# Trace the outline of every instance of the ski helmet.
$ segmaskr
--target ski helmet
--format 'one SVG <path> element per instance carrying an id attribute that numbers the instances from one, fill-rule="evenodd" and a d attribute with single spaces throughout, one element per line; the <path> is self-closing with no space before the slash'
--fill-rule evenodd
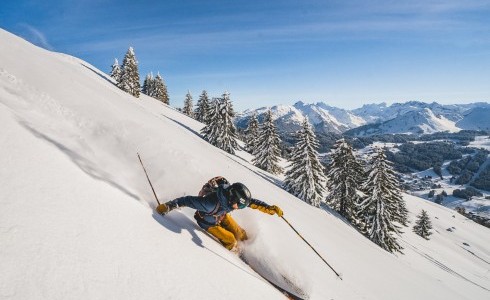
<path id="1" fill-rule="evenodd" d="M 244 184 L 237 182 L 228 187 L 229 203 L 230 205 L 237 204 L 239 209 L 242 209 L 246 207 L 250 204 L 251 198 L 251 194 L 249 190 Z"/>

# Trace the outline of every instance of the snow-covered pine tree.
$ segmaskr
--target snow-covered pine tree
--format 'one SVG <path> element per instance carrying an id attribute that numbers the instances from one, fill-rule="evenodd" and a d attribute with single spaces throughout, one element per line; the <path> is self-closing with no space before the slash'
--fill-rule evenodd
<path id="1" fill-rule="evenodd" d="M 414 232 L 420 236 L 428 240 L 430 238 L 428 238 L 432 233 L 429 231 L 432 229 L 432 225 L 429 217 L 426 211 L 422 210 L 420 214 L 417 217 L 417 219 L 413 228 L 413 232 Z"/>
<path id="2" fill-rule="evenodd" d="M 208 109 L 208 123 L 201 131 L 203 138 L 213 145 L 233 154 L 238 147 L 236 140 L 236 129 L 233 122 L 234 113 L 231 101 L 228 93 L 226 91 L 222 96 L 222 98 L 213 98 Z"/>
<path id="3" fill-rule="evenodd" d="M 236 141 L 237 137 L 236 128 L 233 121 L 235 114 L 230 96 L 229 92 L 225 92 L 222 96 L 219 102 L 219 110 L 221 122 L 221 128 L 217 142 L 217 146 L 227 152 L 234 154 L 236 149 L 238 149 L 238 145 Z"/>
<path id="4" fill-rule="evenodd" d="M 149 73 L 145 78 L 142 88 L 142 93 L 151 97 L 153 97 L 154 83 L 153 74 L 151 73 Z"/>
<path id="5" fill-rule="evenodd" d="M 325 189 L 324 185 L 325 181 L 324 168 L 319 159 L 318 151 L 319 143 L 307 118 L 302 122 L 302 129 L 298 131 L 296 135 L 298 139 L 292 150 L 290 163 L 286 172 L 283 187 L 285 190 L 306 202 L 314 206 L 319 207 L 325 193 Z"/>
<path id="6" fill-rule="evenodd" d="M 131 46 L 127 52 L 123 60 L 121 78 L 118 87 L 136 97 L 139 97 L 140 89 L 139 73 L 138 68 L 138 63 L 135 55 L 134 50 Z"/>
<path id="7" fill-rule="evenodd" d="M 117 82 L 115 83 L 119 83 L 121 78 L 121 74 L 122 72 L 121 67 L 118 62 L 117 58 L 114 59 L 114 63 L 111 67 L 111 69 L 110 76 Z"/>
<path id="8" fill-rule="evenodd" d="M 401 234 L 400 227 L 396 224 L 398 212 L 394 211 L 400 207 L 400 201 L 403 201 L 400 192 L 398 180 L 382 148 L 376 148 L 375 153 L 371 161 L 367 179 L 362 187 L 367 196 L 359 205 L 359 211 L 365 221 L 365 225 L 362 229 L 370 239 L 384 249 L 390 252 L 399 251 L 403 249 L 398 243 L 395 236 Z"/>
<path id="9" fill-rule="evenodd" d="M 257 146 L 257 142 L 259 130 L 259 124 L 258 122 L 256 113 L 254 112 L 250 118 L 248 124 L 247 128 L 245 130 L 245 150 L 251 153 L 253 152 L 253 151 Z"/>
<path id="10" fill-rule="evenodd" d="M 153 97 L 159 100 L 168 105 L 169 103 L 169 98 L 167 88 L 163 79 L 159 72 L 158 72 L 154 80 L 153 81 Z"/>
<path id="11" fill-rule="evenodd" d="M 386 150 L 378 148 L 377 151 L 383 154 L 384 163 L 386 164 L 386 171 L 390 174 L 389 178 L 392 180 L 389 182 L 390 188 L 391 196 L 393 200 L 392 202 L 392 207 L 390 207 L 393 220 L 406 227 L 408 226 L 408 210 L 406 206 L 406 203 L 402 196 L 402 191 L 399 179 L 399 175 L 394 171 L 393 163 L 387 160 L 385 152 Z"/>
<path id="12" fill-rule="evenodd" d="M 390 177 L 392 180 L 390 183 L 390 190 L 394 201 L 392 201 L 391 213 L 393 217 L 393 220 L 404 226 L 408 226 L 408 210 L 406 206 L 406 203 L 402 196 L 402 191 L 400 185 L 399 178 L 398 174 L 394 170 L 394 168 L 392 163 L 386 159 L 385 150 L 379 148 L 375 151 L 383 153 L 384 162 L 387 166 L 386 171 L 390 173 Z"/>
<path id="13" fill-rule="evenodd" d="M 208 123 L 207 116 L 210 104 L 210 101 L 206 90 L 203 90 L 201 94 L 197 103 L 196 108 L 194 112 L 195 119 L 200 122 L 206 124 Z"/>
<path id="14" fill-rule="evenodd" d="M 394 211 L 395 211 L 394 215 L 395 221 L 401 224 L 406 227 L 408 226 L 408 210 L 406 206 L 406 203 L 402 196 L 402 191 L 397 175 L 396 176 L 395 174 L 397 186 L 396 184 L 396 189 L 391 190 L 394 194 L 394 197 L 397 197 L 398 201 L 396 201 Z M 393 166 L 392 169 L 393 171 Z"/>
<path id="15" fill-rule="evenodd" d="M 219 132 L 221 129 L 220 105 L 220 98 L 213 98 L 209 105 L 207 112 L 208 120 L 207 124 L 201 129 L 201 133 L 206 141 L 215 146 L 217 146 L 217 143 Z"/>
<path id="16" fill-rule="evenodd" d="M 254 156 L 252 163 L 256 166 L 270 173 L 275 174 L 279 174 L 283 172 L 283 169 L 278 164 L 280 156 L 280 145 L 281 141 L 277 132 L 273 119 L 270 108 L 266 114 L 264 122 L 259 128 L 259 134 L 257 142 L 257 146 L 252 153 Z"/>
<path id="17" fill-rule="evenodd" d="M 360 198 L 358 192 L 364 180 L 365 176 L 363 167 L 361 163 L 354 154 L 353 148 L 343 138 L 336 141 L 331 154 L 331 161 L 327 168 L 327 187 L 329 192 L 326 198 L 327 203 L 353 224 L 357 226 L 358 220 L 357 215 Z"/>
<path id="18" fill-rule="evenodd" d="M 188 91 L 184 102 L 183 113 L 188 116 L 192 118 L 193 118 L 193 100 L 190 91 Z"/>

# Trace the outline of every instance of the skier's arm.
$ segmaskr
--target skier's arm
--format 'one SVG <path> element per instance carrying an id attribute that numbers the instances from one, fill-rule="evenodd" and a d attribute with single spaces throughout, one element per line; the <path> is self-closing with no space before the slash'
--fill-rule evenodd
<path id="1" fill-rule="evenodd" d="M 210 212 L 214 210 L 218 202 L 214 201 L 209 195 L 204 197 L 194 196 L 186 196 L 178 198 L 160 205 L 157 207 L 157 211 L 161 214 L 165 214 L 176 208 L 181 207 L 189 207 L 201 211 L 206 212 Z"/>
<path id="2" fill-rule="evenodd" d="M 271 215 L 276 214 L 280 217 L 283 215 L 283 212 L 278 206 L 274 205 L 271 206 L 264 202 L 257 199 L 252 198 L 249 207 L 253 209 L 257 209 L 265 213 L 267 213 Z"/>
<path id="3" fill-rule="evenodd" d="M 211 212 L 215 209 L 218 204 L 216 200 L 217 199 L 213 199 L 214 194 L 211 194 L 204 197 L 194 196 L 186 196 L 175 199 L 170 202 L 177 204 L 177 207 L 188 207 L 204 212 Z"/>

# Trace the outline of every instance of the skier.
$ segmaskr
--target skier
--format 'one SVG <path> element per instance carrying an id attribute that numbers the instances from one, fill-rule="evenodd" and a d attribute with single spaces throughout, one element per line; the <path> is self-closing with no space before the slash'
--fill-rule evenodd
<path id="1" fill-rule="evenodd" d="M 277 206 L 273 205 L 271 206 L 259 200 L 252 198 L 249 189 L 243 184 L 238 182 L 230 185 L 227 180 L 221 177 L 215 177 L 208 182 L 203 188 L 198 196 L 187 196 L 181 197 L 157 206 L 156 210 L 160 214 L 164 215 L 176 208 L 181 207 L 189 207 L 197 210 L 194 216 L 199 226 L 218 239 L 226 249 L 234 251 L 237 251 L 237 240 L 242 241 L 247 239 L 247 235 L 244 229 L 241 228 L 231 216 L 230 212 L 236 209 L 242 209 L 246 207 L 259 210 L 265 213 L 272 215 L 277 214 L 280 218 L 284 212 Z M 216 184 L 217 180 L 221 184 Z"/>

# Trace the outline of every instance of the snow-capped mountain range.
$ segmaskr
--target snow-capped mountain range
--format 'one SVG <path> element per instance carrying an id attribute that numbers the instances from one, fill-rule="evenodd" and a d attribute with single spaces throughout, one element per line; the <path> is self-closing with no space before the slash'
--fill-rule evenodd
<path id="1" fill-rule="evenodd" d="M 298 129 L 303 119 L 307 116 L 318 132 L 325 132 L 342 133 L 350 130 L 351 134 L 364 135 L 391 133 L 414 134 L 432 133 L 441 131 L 456 132 L 463 129 L 482 130 L 490 130 L 490 103 L 480 102 L 468 104 L 461 104 L 443 105 L 435 102 L 429 103 L 414 101 L 403 103 L 395 103 L 389 106 L 385 103 L 364 105 L 360 108 L 352 110 L 347 110 L 330 106 L 323 102 L 308 105 L 300 101 L 292 105 L 279 105 L 271 107 L 278 129 L 283 132 L 293 132 Z M 268 108 L 263 107 L 255 110 L 248 110 L 238 116 L 237 125 L 242 128 L 246 127 L 249 118 L 254 112 L 258 115 L 260 120 L 261 116 Z"/>

